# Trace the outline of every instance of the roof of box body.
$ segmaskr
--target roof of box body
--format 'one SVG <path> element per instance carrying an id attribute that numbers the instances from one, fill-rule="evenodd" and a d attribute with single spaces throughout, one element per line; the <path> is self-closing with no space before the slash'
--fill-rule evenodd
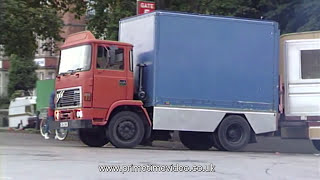
<path id="1" fill-rule="evenodd" d="M 129 21 L 133 19 L 141 18 L 149 16 L 159 16 L 163 15 L 168 16 L 192 17 L 197 18 L 203 18 L 219 20 L 226 20 L 244 22 L 253 23 L 268 24 L 272 24 L 278 26 L 278 23 L 274 21 L 267 20 L 261 19 L 254 19 L 246 18 L 234 17 L 230 17 L 214 15 L 197 14 L 193 13 L 176 12 L 164 11 L 161 10 L 160 12 L 159 10 L 153 12 L 140 15 L 124 18 L 120 20 L 120 24 L 122 22 Z"/>

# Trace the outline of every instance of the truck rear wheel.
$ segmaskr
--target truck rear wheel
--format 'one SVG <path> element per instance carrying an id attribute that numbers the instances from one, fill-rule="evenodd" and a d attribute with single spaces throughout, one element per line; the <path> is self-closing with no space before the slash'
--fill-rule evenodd
<path id="1" fill-rule="evenodd" d="M 105 129 L 106 128 L 100 127 L 96 127 L 98 128 L 80 129 L 79 130 L 79 137 L 82 142 L 87 145 L 91 147 L 101 147 L 107 144 L 109 141 L 106 136 Z"/>
<path id="2" fill-rule="evenodd" d="M 183 145 L 192 150 L 207 150 L 211 148 L 213 144 L 213 138 L 212 133 L 204 132 L 198 132 L 184 131 L 180 131 L 179 133 L 180 141 L 181 141 Z"/>
<path id="3" fill-rule="evenodd" d="M 313 145 L 319 152 L 320 150 L 320 140 L 312 140 Z"/>
<path id="4" fill-rule="evenodd" d="M 223 120 L 219 126 L 217 133 L 219 141 L 220 141 L 221 145 L 225 150 L 230 151 L 234 151 L 239 150 L 245 147 L 248 143 L 250 139 L 251 128 L 246 119 L 240 116 L 236 115 L 230 115 L 223 119 Z"/>
<path id="5" fill-rule="evenodd" d="M 145 133 L 144 125 L 140 116 L 136 113 L 129 111 L 118 112 L 115 116 L 111 117 L 111 121 L 108 127 L 108 133 L 110 140 L 110 141 L 115 147 L 120 148 L 131 148 L 136 146 L 140 144 L 142 141 L 144 137 L 144 131 Z"/>

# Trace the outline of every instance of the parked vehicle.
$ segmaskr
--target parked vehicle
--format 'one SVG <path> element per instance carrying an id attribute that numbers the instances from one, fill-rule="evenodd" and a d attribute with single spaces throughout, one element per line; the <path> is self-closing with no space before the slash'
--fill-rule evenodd
<path id="1" fill-rule="evenodd" d="M 54 86 L 55 84 L 55 80 L 53 79 L 50 79 L 46 80 L 38 80 L 36 84 L 36 92 L 37 98 L 36 105 L 36 109 L 39 115 L 38 118 L 39 123 L 40 133 L 44 138 L 45 135 L 45 128 L 47 121 L 47 114 L 49 105 L 49 101 L 51 93 L 55 90 Z M 68 134 L 68 130 L 64 129 L 55 129 L 54 132 L 56 136 L 55 137 L 56 139 L 61 140 L 65 140 Z M 53 133 L 53 131 L 49 131 L 49 135 Z"/>
<path id="2" fill-rule="evenodd" d="M 320 31 L 316 31 L 312 32 L 307 32 L 287 34 L 280 37 L 280 66 L 281 82 L 284 82 L 281 92 L 283 97 L 281 99 L 283 103 L 280 103 L 280 112 L 282 116 L 279 121 L 280 123 L 281 137 L 286 138 L 300 138 L 311 139 L 315 147 L 320 151 L 320 133 L 319 129 L 320 123 Z"/>
<path id="3" fill-rule="evenodd" d="M 299 66 L 298 61 L 290 62 L 291 55 L 286 57 L 285 74 L 279 73 L 279 31 L 277 22 L 165 12 L 157 11 L 155 12 L 120 20 L 119 42 L 98 40 L 89 31 L 70 35 L 62 47 L 58 76 L 56 80 L 56 104 L 55 119 L 52 128 L 67 128 L 79 129 L 80 140 L 86 145 L 98 147 L 103 146 L 110 141 L 114 146 L 122 148 L 134 147 L 151 139 L 167 139 L 171 131 L 179 131 L 180 140 L 187 147 L 191 149 L 205 150 L 214 147 L 220 150 L 232 151 L 241 149 L 251 142 L 256 142 L 256 135 L 272 134 L 286 125 L 287 119 L 296 116 L 304 120 L 304 128 L 309 133 L 306 137 L 312 140 L 319 151 L 320 129 L 320 109 L 314 100 L 320 96 L 319 88 L 301 88 L 299 93 L 308 93 L 313 96 L 307 100 L 290 96 L 291 89 L 292 78 L 301 75 L 297 67 L 291 70 L 291 66 Z M 320 79 L 315 70 L 308 65 L 306 78 Z M 278 79 L 284 74 L 285 86 Z M 313 48 L 320 49 L 319 44 L 314 43 Z M 286 42 L 286 47 L 290 49 L 290 42 Z M 311 63 L 315 65 L 319 60 L 315 59 Z M 316 83 L 309 86 L 315 87 L 320 85 Z M 307 57 L 312 59 L 312 55 L 307 53 Z"/>
<path id="4" fill-rule="evenodd" d="M 35 111 L 36 97 L 34 96 L 27 96 L 25 97 L 18 97 L 12 100 L 11 101 L 9 107 L 9 127 L 13 128 L 17 128 L 22 129 L 26 127 L 32 126 L 33 122 L 34 123 L 31 119 L 33 117 L 35 117 Z M 30 121 L 27 120 L 29 119 Z"/>

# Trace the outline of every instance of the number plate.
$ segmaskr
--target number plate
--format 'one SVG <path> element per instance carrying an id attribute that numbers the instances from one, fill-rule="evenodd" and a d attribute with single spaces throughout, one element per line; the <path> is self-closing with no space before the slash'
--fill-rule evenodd
<path id="1" fill-rule="evenodd" d="M 60 127 L 68 127 L 68 122 L 60 122 Z"/>

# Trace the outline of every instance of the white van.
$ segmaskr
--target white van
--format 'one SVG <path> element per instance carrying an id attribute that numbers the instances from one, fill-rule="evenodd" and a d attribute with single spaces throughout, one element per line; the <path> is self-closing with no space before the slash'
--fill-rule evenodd
<path id="1" fill-rule="evenodd" d="M 14 99 L 10 102 L 9 111 L 9 127 L 14 128 L 19 128 L 26 127 L 28 124 L 28 119 L 29 117 L 33 117 L 35 116 L 36 96 L 27 96 L 25 97 L 19 97 Z"/>

